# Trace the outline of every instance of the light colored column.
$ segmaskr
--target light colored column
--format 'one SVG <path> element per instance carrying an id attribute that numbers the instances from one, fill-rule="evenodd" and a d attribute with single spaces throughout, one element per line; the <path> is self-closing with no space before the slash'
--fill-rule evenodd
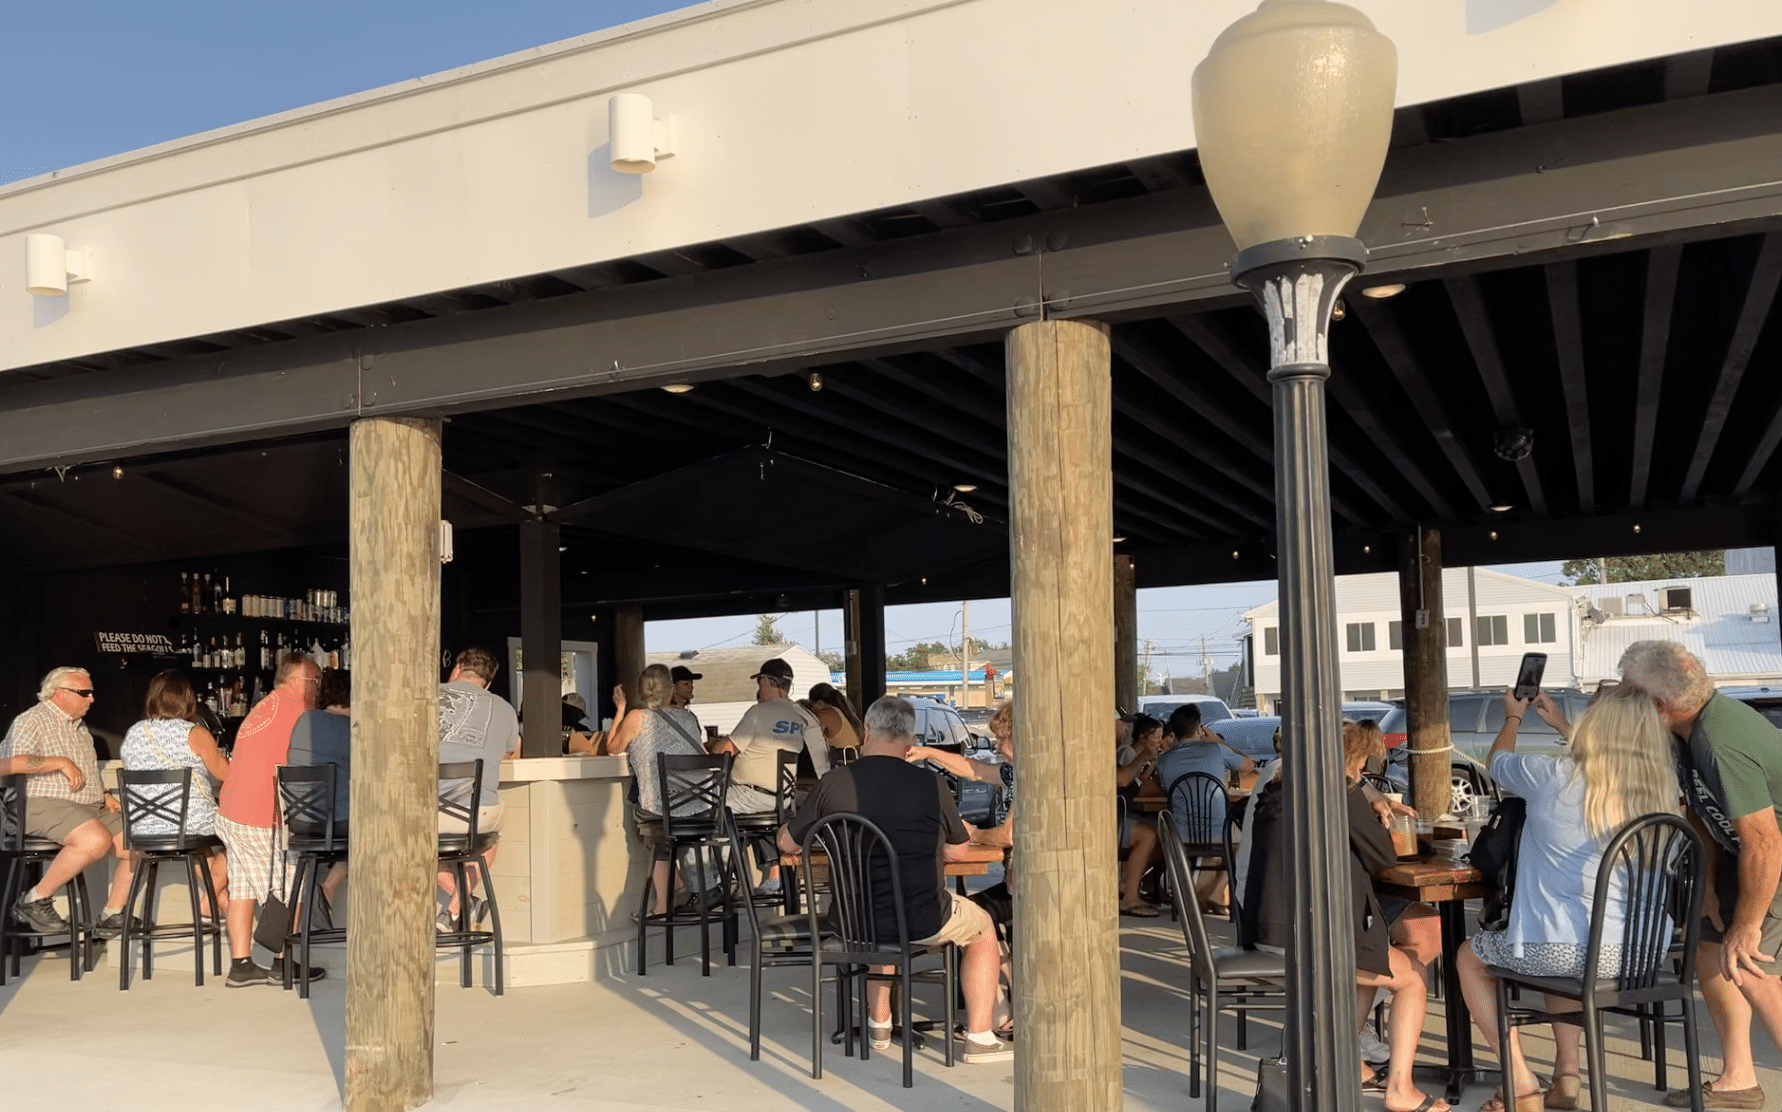
<path id="1" fill-rule="evenodd" d="M 1451 784 L 1451 765 L 1447 657 L 1447 634 L 1443 595 L 1443 563 L 1440 531 L 1424 528 L 1401 537 L 1400 580 L 1405 694 L 1407 711 L 1407 746 L 1411 748 L 1410 767 L 1412 805 L 1423 815 L 1436 816 L 1448 813 Z"/>
<path id="2" fill-rule="evenodd" d="M 1015 1108 L 1021 1112 L 1112 1112 L 1122 1105 L 1115 808 L 1106 752 L 1083 740 L 1106 737 L 1114 711 L 1110 344 L 1106 327 L 1095 323 L 1046 321 L 1018 327 L 1007 339 L 1007 416 L 1014 658 L 1021 677 L 1014 710 L 1022 795 L 1015 831 L 1015 1007 L 1020 1040 L 1015 1073 Z"/>
<path id="3" fill-rule="evenodd" d="M 355 891 L 376 894 L 376 914 L 359 917 L 347 940 L 345 1109 L 349 1112 L 405 1112 L 430 1100 L 433 1091 L 438 660 L 440 651 L 439 528 L 441 501 L 440 421 L 427 419 L 373 418 L 354 422 L 350 434 L 350 560 L 355 687 L 352 715 L 352 865 Z"/>
<path id="4" fill-rule="evenodd" d="M 1113 559 L 1114 698 L 1117 712 L 1129 714 L 1137 711 L 1139 695 L 1136 572 L 1131 556 L 1117 555 Z"/>

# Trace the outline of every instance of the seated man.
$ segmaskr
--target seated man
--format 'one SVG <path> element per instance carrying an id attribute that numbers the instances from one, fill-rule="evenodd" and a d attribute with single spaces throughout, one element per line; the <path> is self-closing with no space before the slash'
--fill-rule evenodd
<path id="1" fill-rule="evenodd" d="M 108 940 L 122 935 L 124 909 L 132 878 L 132 857 L 123 845 L 123 827 L 118 799 L 101 787 L 93 738 L 83 719 L 94 701 L 93 680 L 85 670 L 61 666 L 49 672 L 40 685 L 37 704 L 16 717 L 1 747 L 0 775 L 25 775 L 25 834 L 59 843 L 64 847 L 48 865 L 38 886 L 24 888 L 11 912 L 27 929 L 45 934 L 68 934 L 70 924 L 55 910 L 52 901 L 57 890 L 110 852 L 116 855 L 117 863 L 95 935 Z"/>
<path id="2" fill-rule="evenodd" d="M 1011 1060 L 1014 1051 L 995 1037 L 991 1028 L 999 977 L 1000 948 L 987 913 L 976 904 L 947 890 L 940 861 L 961 858 L 969 836 L 942 777 L 908 763 L 907 754 L 914 741 L 914 710 L 905 699 L 889 695 L 874 702 L 865 716 L 866 735 L 857 761 L 827 773 L 793 819 L 778 834 L 779 849 L 788 854 L 800 853 L 803 839 L 822 816 L 844 812 L 861 814 L 883 830 L 898 854 L 907 925 L 914 946 L 933 948 L 951 943 L 961 948 L 961 986 L 966 1000 L 967 1034 L 960 1055 L 968 1065 Z M 889 1049 L 891 1027 L 889 981 L 872 981 L 869 990 L 867 1033 L 875 1049 Z M 882 936 L 896 937 L 896 922 L 885 899 L 877 929 Z"/>
<path id="3" fill-rule="evenodd" d="M 335 766 L 334 829 L 337 837 L 347 834 L 350 802 L 350 767 L 351 745 L 350 720 L 351 688 L 350 673 L 341 669 L 328 669 L 322 673 L 318 697 L 320 708 L 304 712 L 293 727 L 286 763 L 291 766 L 313 766 L 331 764 Z M 320 886 L 325 899 L 322 923 L 332 927 L 332 905 L 347 874 L 347 863 L 335 862 Z M 321 835 L 320 824 L 293 822 L 291 830 L 294 834 Z"/>
<path id="4" fill-rule="evenodd" d="M 482 781 L 477 790 L 477 828 L 480 839 L 487 837 L 487 845 L 481 854 L 485 869 L 493 867 L 504 810 L 499 794 L 500 764 L 518 753 L 521 743 L 517 714 L 509 702 L 487 690 L 498 671 L 498 662 L 488 650 L 474 645 L 458 653 L 447 683 L 441 685 L 439 697 L 440 763 L 483 761 Z M 460 895 L 453 870 L 441 869 L 436 877 L 447 898 L 447 905 L 438 915 L 436 923 L 439 932 L 455 931 L 460 908 Z M 487 901 L 473 894 L 484 873 L 480 868 L 469 875 L 472 926 L 480 925 L 487 912 Z M 441 812 L 437 822 L 439 834 L 467 833 L 467 823 Z"/>
<path id="5" fill-rule="evenodd" d="M 709 748 L 713 754 L 733 753 L 731 800 L 739 814 L 774 812 L 778 791 L 779 753 L 803 751 L 809 758 L 814 776 L 821 776 L 829 770 L 828 751 L 818 718 L 789 697 L 794 671 L 784 659 L 775 658 L 765 661 L 753 678 L 757 683 L 757 703 L 748 709 L 728 735 Z M 758 855 L 765 875 L 755 894 L 772 895 L 781 889 L 777 863 L 770 852 Z"/>

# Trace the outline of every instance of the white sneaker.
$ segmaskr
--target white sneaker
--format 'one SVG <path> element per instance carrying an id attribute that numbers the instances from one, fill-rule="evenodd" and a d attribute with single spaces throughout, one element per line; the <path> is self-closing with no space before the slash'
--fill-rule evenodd
<path id="1" fill-rule="evenodd" d="M 1013 1045 L 996 1038 L 989 1044 L 980 1043 L 968 1035 L 959 1039 L 959 1057 L 965 1064 L 986 1064 L 1013 1060 L 1015 1053 Z"/>
<path id="2" fill-rule="evenodd" d="M 1360 1035 L 1360 1047 L 1362 1056 L 1370 1065 L 1381 1066 L 1388 1064 L 1391 1056 L 1390 1047 L 1378 1037 L 1374 1023 L 1370 1020 L 1363 1028 Z"/>
<path id="3" fill-rule="evenodd" d="M 868 1040 L 873 1051 L 883 1052 L 889 1050 L 892 1040 L 893 1024 L 887 1023 L 881 1027 L 868 1019 L 866 1026 Z"/>
<path id="4" fill-rule="evenodd" d="M 753 891 L 754 896 L 777 896 L 781 894 L 782 888 L 781 878 L 778 874 L 760 883 Z"/>

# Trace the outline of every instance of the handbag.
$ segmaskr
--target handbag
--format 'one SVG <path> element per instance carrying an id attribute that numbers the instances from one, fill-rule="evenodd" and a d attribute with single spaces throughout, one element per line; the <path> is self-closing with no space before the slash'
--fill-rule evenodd
<path id="1" fill-rule="evenodd" d="M 1290 1098 L 1291 1093 L 1286 1059 L 1282 1057 L 1271 1058 L 1263 1057 L 1258 1060 L 1257 1090 L 1251 1106 L 1252 1112 L 1291 1112 L 1292 1104 Z"/>
<path id="2" fill-rule="evenodd" d="M 1487 891 L 1479 916 L 1479 926 L 1485 930 L 1502 930 L 1508 926 L 1508 914 L 1514 892 L 1520 836 L 1527 818 L 1527 802 L 1520 797 L 1506 796 L 1494 804 L 1486 824 L 1474 837 L 1468 857 L 1473 866 L 1480 872 Z"/>
<path id="3" fill-rule="evenodd" d="M 276 894 L 270 891 L 265 893 L 258 922 L 253 934 L 254 942 L 275 954 L 282 953 L 291 930 L 292 919 L 290 897 L 286 890 L 286 877 L 280 844 L 283 839 L 284 825 L 282 821 L 271 831 L 271 872 L 278 877 L 278 889 Z"/>

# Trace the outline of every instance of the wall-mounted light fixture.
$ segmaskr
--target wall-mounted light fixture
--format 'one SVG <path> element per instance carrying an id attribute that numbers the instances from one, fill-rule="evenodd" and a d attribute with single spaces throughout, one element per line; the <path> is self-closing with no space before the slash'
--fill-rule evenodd
<path id="1" fill-rule="evenodd" d="M 454 559 L 453 528 L 449 520 L 442 519 L 438 521 L 439 544 L 439 560 L 442 565 L 451 563 Z"/>
<path id="2" fill-rule="evenodd" d="M 38 296 L 62 296 L 67 294 L 69 283 L 87 281 L 92 278 L 92 256 L 90 248 L 68 249 L 62 236 L 44 233 L 33 233 L 26 236 L 26 286 L 29 293 Z"/>
<path id="3" fill-rule="evenodd" d="M 657 119 L 650 97 L 635 92 L 612 95 L 609 101 L 610 166 L 619 173 L 642 174 L 654 170 L 658 160 L 671 157 L 676 153 L 678 120 L 672 113 Z"/>

